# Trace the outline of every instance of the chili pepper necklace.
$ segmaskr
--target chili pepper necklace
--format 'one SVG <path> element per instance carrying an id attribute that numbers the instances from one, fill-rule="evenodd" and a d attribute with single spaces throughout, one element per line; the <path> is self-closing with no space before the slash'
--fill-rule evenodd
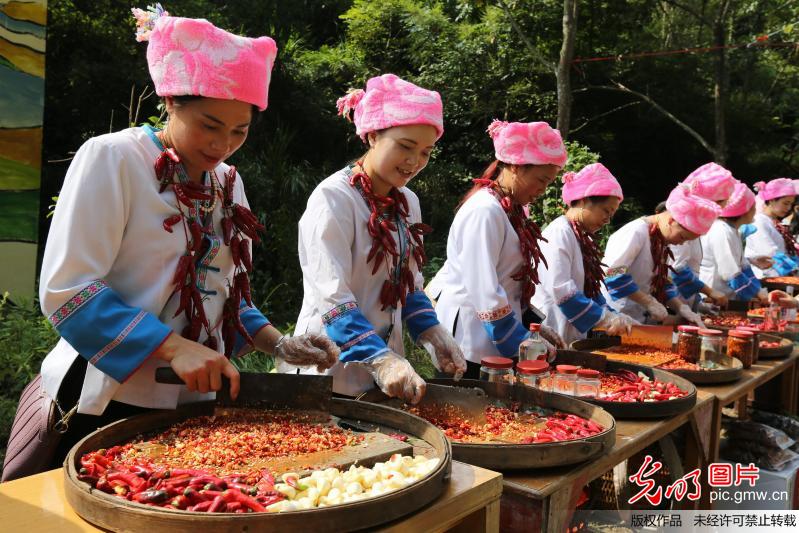
<path id="1" fill-rule="evenodd" d="M 349 184 L 357 189 L 371 211 L 368 223 L 368 232 L 373 240 L 367 259 L 367 264 L 372 263 L 372 275 L 375 275 L 384 262 L 389 271 L 389 278 L 383 282 L 380 295 L 381 310 L 398 307 L 397 303 L 404 306 L 407 294 L 415 290 L 415 277 L 410 265 L 411 256 L 416 264 L 416 270 L 420 271 L 427 260 L 424 250 L 422 237 L 433 230 L 427 223 L 409 223 L 409 208 L 405 195 L 393 186 L 386 197 L 373 192 L 372 180 L 363 167 L 362 161 L 358 161 L 357 166 L 360 170 L 351 174 Z M 397 239 L 393 238 L 396 231 Z"/>
<path id="2" fill-rule="evenodd" d="M 511 278 L 522 283 L 522 308 L 529 306 L 529 301 L 535 293 L 536 285 L 540 283 L 537 270 L 540 263 L 548 267 L 546 260 L 540 249 L 539 241 L 549 242 L 542 235 L 540 229 L 534 221 L 525 214 L 521 205 L 515 202 L 503 191 L 495 180 L 479 178 L 473 180 L 474 183 L 488 189 L 500 203 L 520 241 L 520 250 L 523 257 L 522 264 L 516 273 Z"/>
<path id="3" fill-rule="evenodd" d="M 650 244 L 650 250 L 654 266 L 651 281 L 651 294 L 659 301 L 664 304 L 666 303 L 666 293 L 665 289 L 668 281 L 668 276 L 669 270 L 673 270 L 669 264 L 673 257 L 673 253 L 669 246 L 666 244 L 665 239 L 659 229 L 656 221 L 649 226 Z"/>
<path id="4" fill-rule="evenodd" d="M 785 247 L 787 255 L 797 255 L 797 247 L 796 242 L 790 232 L 789 228 L 778 220 L 773 218 L 773 221 L 777 230 L 780 234 L 784 242 Z"/>
<path id="5" fill-rule="evenodd" d="M 226 356 L 231 358 L 237 331 L 250 346 L 255 344 L 241 322 L 238 309 L 243 298 L 252 307 L 248 272 L 252 271 L 249 239 L 255 243 L 260 242 L 258 233 L 265 229 L 249 209 L 232 201 L 237 173 L 233 165 L 224 176 L 224 185 L 220 183 L 215 171 L 208 173 L 209 186 L 193 182 L 188 177 L 177 153 L 173 148 L 161 145 L 162 151 L 156 159 L 154 167 L 156 178 L 160 184 L 160 193 L 171 187 L 176 197 L 179 214 L 170 216 L 163 221 L 163 228 L 172 234 L 174 225 L 182 221 L 187 247 L 185 254 L 180 258 L 172 280 L 180 299 L 178 308 L 173 318 L 184 312 L 188 323 L 180 334 L 186 338 L 197 342 L 203 329 L 207 335 L 204 345 L 214 350 L 218 350 L 218 339 L 213 333 L 219 325 L 210 326 L 203 305 L 204 300 L 198 280 L 198 268 L 203 266 L 201 262 L 211 244 L 211 238 L 218 238 L 215 234 L 211 214 L 221 198 L 223 216 L 221 222 L 224 244 L 230 247 L 234 268 L 232 280 L 228 280 L 229 294 L 224 304 L 221 324 Z M 201 212 L 208 220 L 207 224 L 203 219 Z"/>
<path id="6" fill-rule="evenodd" d="M 599 248 L 596 242 L 594 235 L 586 231 L 580 221 L 569 219 L 570 224 L 576 238 L 580 247 L 582 257 L 584 273 L 584 283 L 583 292 L 588 298 L 592 299 L 599 295 L 604 278 Z"/>

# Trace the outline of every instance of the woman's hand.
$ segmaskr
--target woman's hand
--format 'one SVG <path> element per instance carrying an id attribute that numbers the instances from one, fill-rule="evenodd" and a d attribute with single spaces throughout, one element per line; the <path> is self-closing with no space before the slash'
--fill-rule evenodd
<path id="1" fill-rule="evenodd" d="M 172 332 L 153 355 L 162 360 L 168 362 L 177 375 L 184 381 L 188 390 L 203 393 L 220 390 L 222 386 L 222 375 L 226 376 L 230 381 L 230 397 L 235 400 L 239 393 L 240 385 L 240 378 L 238 370 L 224 355 L 196 342 L 184 338 Z"/>

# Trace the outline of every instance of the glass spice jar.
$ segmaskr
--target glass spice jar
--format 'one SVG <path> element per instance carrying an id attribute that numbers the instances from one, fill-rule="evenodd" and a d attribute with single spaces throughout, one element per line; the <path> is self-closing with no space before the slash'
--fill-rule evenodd
<path id="1" fill-rule="evenodd" d="M 535 388 L 547 392 L 552 392 L 552 380 L 550 376 L 550 366 L 546 361 L 536 360 L 529 360 L 525 361 L 521 361 L 517 364 L 516 371 L 516 379 L 517 383 Z"/>
<path id="2" fill-rule="evenodd" d="M 760 335 L 761 331 L 757 328 L 748 326 L 741 326 L 735 329 L 742 331 L 749 332 L 753 334 L 753 353 L 752 364 L 757 364 L 759 357 Z"/>
<path id="3" fill-rule="evenodd" d="M 577 378 L 575 388 L 575 396 L 582 397 L 595 398 L 599 396 L 600 388 L 600 372 L 593 369 L 581 369 L 576 370 Z"/>
<path id="4" fill-rule="evenodd" d="M 553 392 L 567 395 L 574 396 L 575 392 L 575 386 L 577 378 L 577 374 L 578 367 L 573 365 L 564 365 L 556 365 L 557 374 L 554 377 L 553 388 Z"/>
<path id="5" fill-rule="evenodd" d="M 688 362 L 695 363 L 699 360 L 701 343 L 698 333 L 700 328 L 696 326 L 684 325 L 678 326 L 677 352 L 681 358 Z"/>
<path id="6" fill-rule="evenodd" d="M 514 363 L 512 359 L 496 356 L 489 356 L 481 359 L 480 375 L 480 379 L 489 382 L 502 382 L 510 384 L 514 384 L 514 374 L 513 367 Z"/>
<path id="7" fill-rule="evenodd" d="M 700 339 L 700 356 L 697 363 L 700 367 L 714 369 L 724 365 L 722 349 L 723 344 L 722 331 L 719 330 L 707 329 L 702 328 L 698 332 Z"/>
<path id="8" fill-rule="evenodd" d="M 728 332 L 727 349 L 727 356 L 739 359 L 745 369 L 751 367 L 753 363 L 754 341 L 754 335 L 749 331 L 731 330 Z"/>

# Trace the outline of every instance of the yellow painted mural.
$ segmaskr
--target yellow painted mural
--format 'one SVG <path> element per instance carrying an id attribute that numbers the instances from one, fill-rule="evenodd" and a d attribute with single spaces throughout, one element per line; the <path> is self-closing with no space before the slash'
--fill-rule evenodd
<path id="1" fill-rule="evenodd" d="M 44 100 L 44 76 L 46 33 L 46 0 L 0 0 L 0 294 L 9 291 L 14 299 L 29 300 L 33 298 L 36 273 L 37 241 L 42 142 L 42 123 Z"/>

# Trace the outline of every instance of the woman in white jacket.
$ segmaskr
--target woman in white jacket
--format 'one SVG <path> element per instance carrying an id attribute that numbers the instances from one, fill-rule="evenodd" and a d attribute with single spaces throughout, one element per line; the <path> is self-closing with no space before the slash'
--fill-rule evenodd
<path id="1" fill-rule="evenodd" d="M 766 300 L 766 292 L 761 286 L 744 255 L 744 245 L 738 230 L 742 225 L 751 223 L 755 215 L 756 201 L 755 195 L 746 184 L 738 182 L 722 211 L 720 217 L 713 224 L 709 232 L 701 238 L 704 254 L 701 265 L 700 278 L 703 283 L 717 291 L 722 292 L 730 299 L 744 302 L 759 297 L 762 301 Z"/>
<path id="2" fill-rule="evenodd" d="M 450 229 L 447 244 L 447 260 L 432 283 L 437 293 L 436 313 L 443 326 L 452 333 L 463 350 L 468 363 L 467 377 L 477 378 L 481 359 L 487 356 L 517 357 L 518 345 L 530 335 L 522 323 L 522 314 L 528 307 L 538 281 L 537 266 L 542 259 L 538 243 L 540 232 L 534 222 L 527 217 L 524 206 L 535 200 L 555 179 L 567 160 L 567 153 L 559 133 L 544 122 L 514 123 L 494 121 L 488 130 L 493 140 L 496 160 L 491 163 L 461 204 Z M 542 328 L 542 334 L 552 345 L 563 346 L 562 340 L 550 328 Z"/>
<path id="3" fill-rule="evenodd" d="M 541 323 L 554 329 L 567 344 L 586 337 L 588 331 L 595 327 L 607 330 L 610 335 L 618 335 L 629 331 L 631 325 L 638 323 L 628 316 L 617 312 L 608 306 L 601 292 L 601 286 L 604 276 L 601 266 L 601 253 L 594 239 L 595 233 L 610 222 L 623 199 L 622 187 L 608 169 L 598 162 L 585 167 L 577 173 L 566 173 L 563 177 L 562 200 L 568 207 L 568 211 L 550 223 L 543 232 L 544 241 L 540 247 L 547 264 L 539 263 L 540 285 L 531 302 L 547 316 Z"/>
<path id="4" fill-rule="evenodd" d="M 349 165 L 322 181 L 312 193 L 299 223 L 298 248 L 303 275 L 304 299 L 295 330 L 300 333 L 325 332 L 341 349 L 340 361 L 328 372 L 334 376 L 333 391 L 353 397 L 377 385 L 387 394 L 415 403 L 420 401 L 426 385 L 403 355 L 403 323 L 407 326 L 411 337 L 430 351 L 437 366 L 457 379 L 465 370 L 465 361 L 450 334 L 440 326 L 430 301 L 423 291 L 422 267 L 425 261 L 422 237 L 432 229 L 422 223 L 418 197 L 406 186 L 426 165 L 436 142 L 443 133 L 442 103 L 438 92 L 423 89 L 390 73 L 369 79 L 365 90 L 352 91 L 338 102 L 339 113 L 354 121 L 357 133 L 368 146 L 368 152 L 354 164 Z M 277 368 L 285 373 L 297 370 L 291 365 L 279 364 Z M 312 374 L 313 369 L 298 369 Z"/>
<path id="5" fill-rule="evenodd" d="M 761 207 L 753 219 L 755 231 L 746 238 L 745 256 L 752 264 L 755 275 L 760 278 L 789 275 L 799 267 L 796 244 L 787 227 L 780 222 L 790 213 L 796 197 L 796 192 L 792 180 L 785 178 L 779 178 L 766 182 L 755 183 Z"/>

